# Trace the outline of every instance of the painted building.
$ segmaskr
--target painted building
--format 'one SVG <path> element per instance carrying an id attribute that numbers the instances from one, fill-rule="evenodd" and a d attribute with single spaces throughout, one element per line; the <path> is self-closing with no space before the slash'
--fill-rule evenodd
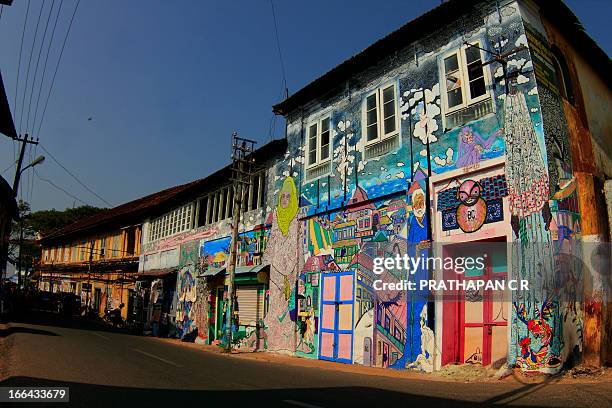
<path id="1" fill-rule="evenodd" d="M 606 211 L 587 210 L 578 193 L 581 183 L 580 154 L 593 158 L 598 170 L 587 168 L 586 183 L 593 190 L 593 177 L 606 177 L 610 132 L 605 131 L 605 109 L 588 103 L 580 115 L 570 105 L 577 100 L 566 81 L 565 63 L 554 58 L 555 33 L 568 42 L 568 58 L 579 55 L 577 65 L 589 73 L 589 96 L 602 90 L 609 98 L 609 59 L 576 24 L 576 18 L 562 2 L 526 1 L 449 1 L 410 22 L 323 75 L 272 109 L 287 121 L 288 156 L 278 169 L 276 188 L 281 192 L 289 179 L 300 198 L 295 231 L 283 244 L 287 253 L 297 253 L 292 261 L 277 259 L 284 273 L 276 277 L 284 284 L 270 285 L 270 308 L 266 321 L 276 326 L 267 335 L 272 348 L 291 353 L 304 338 L 302 323 L 293 325 L 285 319 L 302 310 L 298 303 L 303 277 L 319 273 L 319 317 L 314 319 L 314 336 L 318 336 L 318 350 L 298 354 L 335 361 L 394 368 L 416 368 L 428 371 L 450 364 L 510 365 L 529 370 L 553 372 L 582 360 L 588 321 L 578 288 L 595 275 L 595 300 L 590 303 L 594 321 L 606 322 L 605 301 L 610 291 L 592 265 L 566 264 L 565 259 L 580 259 L 583 248 L 581 237 L 585 223 L 596 223 Z M 530 291 L 378 290 L 371 288 L 376 279 L 391 283 L 457 276 L 456 270 L 435 264 L 417 267 L 414 273 L 388 268 L 379 276 L 372 273 L 374 258 L 407 254 L 419 258 L 456 256 L 473 251 L 485 252 L 487 262 L 462 274 L 460 281 L 524 279 L 532 283 Z M 595 349 L 603 355 L 604 331 L 592 326 Z M 576 128 L 581 114 L 594 130 L 594 135 Z M 593 145 L 583 153 L 581 139 Z M 279 252 L 268 241 L 268 252 Z M 579 49 L 580 43 L 594 53 Z"/>
<path id="2" fill-rule="evenodd" d="M 143 249 L 139 260 L 138 293 L 142 300 L 145 331 L 157 335 L 170 335 L 192 338 L 201 343 L 216 343 L 222 340 L 225 325 L 226 289 L 227 285 L 226 268 L 229 262 L 231 242 L 231 226 L 234 203 L 231 168 L 228 166 L 198 181 L 190 192 L 175 201 L 172 208 L 156 212 L 143 221 Z M 263 348 L 267 346 L 263 332 L 263 320 L 267 310 L 267 298 L 270 264 L 266 259 L 266 252 L 273 227 L 271 214 L 277 192 L 270 194 L 271 181 L 276 173 L 275 163 L 281 160 L 286 150 L 286 140 L 276 140 L 257 149 L 253 155 L 256 165 L 242 208 L 237 255 L 236 281 L 238 327 L 234 335 L 240 347 Z M 184 208 L 193 215 L 179 228 L 172 228 Z"/>

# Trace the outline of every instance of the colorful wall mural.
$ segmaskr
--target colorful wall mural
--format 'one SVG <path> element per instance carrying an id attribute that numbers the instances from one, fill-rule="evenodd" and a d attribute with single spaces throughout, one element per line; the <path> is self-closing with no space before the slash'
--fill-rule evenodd
<path id="1" fill-rule="evenodd" d="M 198 251 L 197 242 L 194 241 L 181 245 L 180 250 L 179 268 L 177 275 L 177 287 L 176 291 L 177 301 L 175 318 L 178 337 L 182 338 L 186 335 L 191 333 L 197 328 L 196 323 L 197 278 L 198 262 Z"/>
<path id="2" fill-rule="evenodd" d="M 263 258 L 270 266 L 268 305 L 268 312 L 264 320 L 268 341 L 268 350 L 286 353 L 294 353 L 296 349 L 298 334 L 297 322 L 298 314 L 297 290 L 299 273 L 302 269 L 303 257 L 299 248 L 301 232 L 301 224 L 297 218 L 298 208 L 298 201 L 297 190 L 294 179 L 290 176 L 286 176 L 282 181 L 276 205 L 274 212 L 270 214 L 271 228 L 266 251 Z"/>
<path id="3" fill-rule="evenodd" d="M 486 233 L 503 236 L 515 241 L 511 276 L 533 280 L 538 288 L 539 295 L 516 293 L 512 317 L 504 310 L 504 319 L 513 340 L 508 352 L 509 362 L 527 368 L 555 367 L 562 353 L 560 324 L 550 321 L 563 312 L 555 298 L 545 295 L 553 285 L 559 248 L 563 247 L 551 233 L 555 193 L 566 181 L 568 166 L 566 143 L 567 134 L 546 123 L 559 119 L 544 119 L 543 109 L 555 109 L 550 103 L 542 104 L 521 11 L 517 3 L 511 3 L 478 17 L 470 16 L 456 26 L 451 26 L 405 50 L 401 55 L 359 75 L 359 86 L 337 95 L 317 99 L 316 110 L 289 115 L 287 129 L 289 151 L 275 180 L 278 192 L 285 176 L 296 178 L 304 236 L 302 243 L 306 272 L 317 265 L 321 274 L 355 270 L 355 315 L 353 361 L 360 364 L 396 368 L 416 367 L 426 370 L 434 369 L 434 318 L 427 304 L 427 293 L 403 293 L 389 297 L 373 290 L 372 258 L 378 254 L 392 254 L 397 251 L 415 256 L 430 252 L 429 239 L 444 239 L 448 233 L 462 233 L 465 241 L 481 239 L 480 231 L 486 227 Z M 363 107 L 367 96 L 386 84 L 396 85 L 399 122 L 397 141 L 390 142 L 394 147 L 373 156 L 364 136 Z M 449 92 L 459 90 L 469 95 L 448 71 L 446 58 L 454 52 L 464 58 L 491 60 L 494 54 L 508 54 L 506 70 L 497 62 L 486 64 L 481 73 L 486 91 L 478 100 L 457 111 L 447 109 Z M 304 171 L 305 155 L 304 127 L 328 114 L 331 120 L 331 173 L 317 177 Z M 446 173 L 455 173 L 460 180 L 438 194 L 436 208 L 432 209 L 429 196 L 429 179 Z M 499 174 L 469 176 L 492 162 L 505 164 Z M 434 236 L 429 230 L 428 214 L 440 217 L 442 235 Z M 576 306 L 564 307 L 580 327 Z M 430 276 L 433 271 L 419 270 L 412 280 Z M 549 324 L 554 335 L 548 340 L 544 324 Z M 551 154 L 554 138 L 561 153 Z M 389 273 L 383 279 L 392 280 L 403 277 Z M 526 360 L 539 353 L 540 357 L 533 363 Z M 529 340 L 533 353 L 523 347 Z M 556 154 L 565 158 L 551 163 Z"/>

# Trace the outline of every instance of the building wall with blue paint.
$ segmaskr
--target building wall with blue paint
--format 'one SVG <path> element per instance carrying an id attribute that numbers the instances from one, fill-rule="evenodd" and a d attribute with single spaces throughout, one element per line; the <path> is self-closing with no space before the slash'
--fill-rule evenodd
<path id="1" fill-rule="evenodd" d="M 300 204 L 301 262 L 312 273 L 314 263 L 322 275 L 338 270 L 355 270 L 355 314 L 352 357 L 354 363 L 395 368 L 414 367 L 429 371 L 442 366 L 442 350 L 434 345 L 444 343 L 441 330 L 451 316 L 443 316 L 443 309 L 427 304 L 427 293 L 409 294 L 405 292 L 393 296 L 373 293 L 370 285 L 377 277 L 367 273 L 367 265 L 385 240 L 402 240 L 401 251 L 411 254 L 428 253 L 428 241 L 444 241 L 444 235 L 436 236 L 433 226 L 443 222 L 430 179 L 449 175 L 449 186 L 461 191 L 461 183 L 488 166 L 502 163 L 503 194 L 497 192 L 485 199 L 482 211 L 497 209 L 495 219 L 483 215 L 481 222 L 457 217 L 446 231 L 456 229 L 468 240 L 484 239 L 477 232 L 488 221 L 502 237 L 512 228 L 515 234 L 508 239 L 523 242 L 544 241 L 542 256 L 552 253 L 544 275 L 526 254 L 516 253 L 517 261 L 507 265 L 509 276 L 531 278 L 541 291 L 554 280 L 554 239 L 550 231 L 550 201 L 572 169 L 568 158 L 561 165 L 550 163 L 552 157 L 544 129 L 553 129 L 554 111 L 544 116 L 521 6 L 516 2 L 488 2 L 458 14 L 454 24 L 446 24 L 417 38 L 406 38 L 406 46 L 372 61 L 369 67 L 286 112 L 289 150 L 276 178 L 278 189 L 289 175 L 295 183 Z M 560 343 L 539 333 L 522 330 L 536 314 L 549 309 L 541 295 L 538 304 L 517 293 L 509 320 L 508 361 L 528 369 L 545 367 L 559 356 Z M 527 364 L 533 349 L 523 347 L 529 337 L 547 356 Z M 396 210 L 382 222 L 380 215 L 391 202 L 403 202 L 403 218 Z M 568 132 L 555 132 L 563 146 Z M 418 271 L 425 278 L 434 276 L 435 271 Z M 505 67 L 493 56 L 504 55 Z M 387 235 L 390 224 L 394 235 Z"/>

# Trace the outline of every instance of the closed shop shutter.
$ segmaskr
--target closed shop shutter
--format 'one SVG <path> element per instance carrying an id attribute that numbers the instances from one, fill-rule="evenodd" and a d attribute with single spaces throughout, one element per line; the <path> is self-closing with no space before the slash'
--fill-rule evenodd
<path id="1" fill-rule="evenodd" d="M 239 314 L 239 325 L 255 326 L 259 319 L 263 318 L 263 309 L 264 305 L 263 298 L 263 291 L 260 291 L 260 286 L 254 285 L 248 286 L 238 286 L 236 290 Z"/>

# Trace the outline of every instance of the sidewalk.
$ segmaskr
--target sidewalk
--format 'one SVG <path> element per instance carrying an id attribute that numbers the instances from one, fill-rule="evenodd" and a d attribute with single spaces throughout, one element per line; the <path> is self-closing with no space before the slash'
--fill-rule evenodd
<path id="1" fill-rule="evenodd" d="M 610 382 L 612 387 L 612 368 L 599 370 L 587 367 L 578 367 L 554 376 L 535 373 L 524 373 L 517 369 L 509 370 L 508 374 L 499 380 L 496 375 L 498 370 L 470 364 L 446 366 L 441 370 L 430 373 L 414 370 L 398 370 L 385 368 L 369 367 L 353 364 L 338 363 L 322 360 L 305 358 L 272 352 L 258 352 L 234 351 L 230 354 L 224 353 L 219 346 L 183 342 L 177 339 L 155 338 L 157 340 L 216 354 L 229 358 L 238 358 L 271 363 L 338 371 L 351 373 L 384 377 L 414 379 L 444 382 L 476 382 L 480 383 L 507 382 L 521 384 L 551 382 L 572 384 L 583 383 L 589 383 Z"/>

